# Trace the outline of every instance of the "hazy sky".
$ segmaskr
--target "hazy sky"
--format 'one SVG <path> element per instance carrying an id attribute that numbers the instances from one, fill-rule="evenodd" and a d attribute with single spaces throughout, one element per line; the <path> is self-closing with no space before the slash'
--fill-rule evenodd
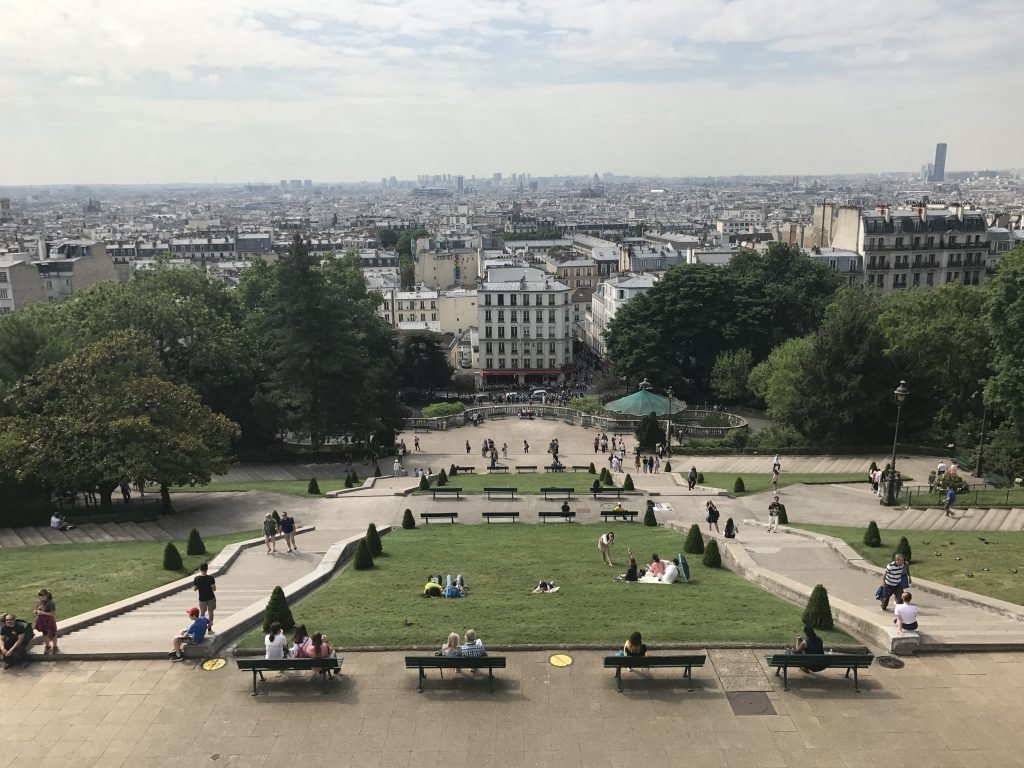
<path id="1" fill-rule="evenodd" d="M 949 142 L 948 169 L 1024 166 L 1020 77 L 1024 69 L 1023 0 L 301 0 L 0 0 L 0 184 L 74 182 L 349 180 L 448 172 L 489 176 L 493 172 L 707 175 L 915 170 L 931 158 L 936 140 Z"/>

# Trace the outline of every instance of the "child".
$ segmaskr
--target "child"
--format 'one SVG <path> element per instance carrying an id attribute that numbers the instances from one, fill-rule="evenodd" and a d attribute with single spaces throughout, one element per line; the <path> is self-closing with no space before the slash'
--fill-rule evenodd
<path id="1" fill-rule="evenodd" d="M 59 653 L 57 642 L 56 608 L 52 593 L 45 589 L 40 589 L 38 593 L 39 602 L 35 610 L 36 619 L 34 628 L 43 635 L 45 644 L 44 655 Z"/>

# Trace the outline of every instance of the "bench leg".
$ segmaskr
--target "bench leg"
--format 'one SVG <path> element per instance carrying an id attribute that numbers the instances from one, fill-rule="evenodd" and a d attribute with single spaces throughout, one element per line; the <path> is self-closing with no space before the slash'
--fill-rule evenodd
<path id="1" fill-rule="evenodd" d="M 425 672 L 422 666 L 419 668 L 418 683 L 418 692 L 421 693 L 423 692 L 423 681 L 425 677 Z"/>
<path id="2" fill-rule="evenodd" d="M 691 666 L 686 666 L 683 677 L 688 680 L 688 691 L 693 691 L 692 674 L 692 670 Z"/>
<path id="3" fill-rule="evenodd" d="M 489 689 L 492 694 L 494 691 L 494 681 L 493 668 L 489 668 Z"/>
<path id="4" fill-rule="evenodd" d="M 257 674 L 262 680 L 262 673 L 256 670 L 253 670 L 253 691 L 252 696 L 258 696 L 257 683 Z"/>
<path id="5" fill-rule="evenodd" d="M 622 668 L 617 666 L 616 671 L 617 688 L 620 693 L 623 691 L 622 686 Z"/>
<path id="6" fill-rule="evenodd" d="M 858 671 L 856 667 L 854 667 L 853 670 L 855 686 L 855 693 L 859 693 Z"/>
<path id="7" fill-rule="evenodd" d="M 784 686 L 784 690 L 788 692 L 788 666 L 784 667 L 783 668 Z"/>

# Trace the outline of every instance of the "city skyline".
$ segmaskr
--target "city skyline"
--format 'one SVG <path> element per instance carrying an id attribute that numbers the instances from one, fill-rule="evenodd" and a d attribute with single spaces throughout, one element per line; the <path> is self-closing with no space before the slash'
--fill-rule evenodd
<path id="1" fill-rule="evenodd" d="M 0 30 L 0 87 L 8 110 L 0 129 L 0 185 L 274 182 L 281 177 L 356 182 L 443 172 L 488 179 L 496 169 L 538 175 L 589 175 L 596 171 L 638 176 L 820 175 L 916 170 L 938 141 L 950 145 L 948 171 L 1024 167 L 1024 151 L 1014 139 L 1024 106 L 1005 95 L 1004 76 L 1024 62 L 1012 39 L 973 33 L 981 19 L 996 19 L 1009 28 L 1024 22 L 1024 7 L 1007 0 L 984 0 L 965 8 L 938 0 L 920 0 L 894 5 L 878 0 L 860 3 L 765 0 L 702 0 L 684 3 L 581 3 L 576 0 L 389 0 L 320 4 L 307 0 L 236 0 L 221 3 L 103 0 L 86 7 L 67 0 L 43 4 L 17 0 Z"/>

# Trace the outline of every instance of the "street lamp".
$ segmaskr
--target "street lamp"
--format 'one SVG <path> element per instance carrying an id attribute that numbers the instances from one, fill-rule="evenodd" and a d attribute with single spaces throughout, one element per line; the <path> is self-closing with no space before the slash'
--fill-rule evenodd
<path id="1" fill-rule="evenodd" d="M 975 477 L 982 477 L 983 467 L 983 452 L 985 435 L 985 431 L 987 419 L 987 403 L 984 402 L 984 395 L 982 395 L 983 401 L 983 419 L 979 443 L 976 467 L 974 473 Z"/>
<path id="2" fill-rule="evenodd" d="M 898 438 L 898 433 L 902 407 L 909 393 L 905 380 L 901 380 L 898 387 L 893 392 L 897 408 L 897 414 L 892 452 L 890 466 L 890 471 L 886 493 L 886 504 L 890 506 L 895 505 L 896 501 L 895 491 L 896 483 L 896 453 Z"/>
<path id="3" fill-rule="evenodd" d="M 666 450 L 668 454 L 670 454 L 671 442 L 672 410 L 673 387 L 669 387 L 665 390 L 669 400 L 669 407 L 668 420 L 666 426 Z"/>

